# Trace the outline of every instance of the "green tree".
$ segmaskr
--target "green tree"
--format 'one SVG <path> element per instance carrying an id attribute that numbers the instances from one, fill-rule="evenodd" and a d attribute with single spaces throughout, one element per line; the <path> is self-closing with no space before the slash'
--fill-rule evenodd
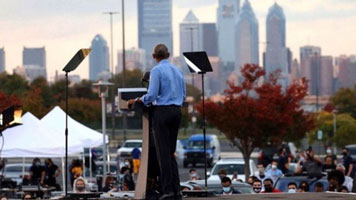
<path id="1" fill-rule="evenodd" d="M 337 147 L 341 148 L 349 144 L 355 144 L 356 142 L 356 122 L 354 118 L 349 114 L 341 114 L 337 116 L 337 129 L 336 134 L 333 138 L 333 140 L 335 143 Z"/>
<path id="2" fill-rule="evenodd" d="M 88 80 L 83 80 L 79 83 L 74 85 L 72 89 L 74 94 L 73 95 L 74 97 L 79 98 L 91 99 L 93 100 L 98 99 L 98 94 L 94 92 L 93 91 L 93 82 Z"/>
<path id="3" fill-rule="evenodd" d="M 63 101 L 65 101 L 66 95 L 66 91 L 65 93 L 66 87 L 66 80 L 64 79 L 62 79 L 57 81 L 50 86 L 50 88 L 54 95 L 55 100 L 56 98 L 57 103 L 59 103 Z M 70 86 L 68 89 L 68 96 L 73 98 L 74 94 L 73 90 Z M 68 84 L 70 84 L 69 82 Z"/>
<path id="4" fill-rule="evenodd" d="M 29 88 L 28 82 L 22 77 L 16 74 L 10 75 L 5 72 L 4 72 L 0 74 L 0 90 L 1 90 L 6 94 L 8 95 L 15 94 L 19 97 L 22 98 L 25 96 L 25 93 Z"/>
<path id="5" fill-rule="evenodd" d="M 53 92 L 48 84 L 46 79 L 42 77 L 39 77 L 32 81 L 30 85 L 31 89 L 34 88 L 39 88 L 41 92 L 42 104 L 43 106 L 47 108 L 51 108 L 56 102 Z"/>
<path id="6" fill-rule="evenodd" d="M 350 113 L 353 118 L 356 118 L 356 83 L 353 89 L 347 88 L 342 88 L 337 91 L 330 99 L 333 104 L 336 108 L 339 114 L 340 113 Z"/>
<path id="7" fill-rule="evenodd" d="M 316 128 L 308 133 L 308 142 L 309 144 L 313 144 L 316 141 L 318 141 L 318 131 L 322 131 L 323 135 L 322 134 L 322 139 L 320 140 L 323 144 L 325 148 L 328 145 L 332 145 L 334 136 L 334 131 L 333 127 L 334 123 L 334 118 L 332 113 L 324 111 L 321 112 L 316 114 L 315 113 L 316 123 Z"/>
<path id="8" fill-rule="evenodd" d="M 26 112 L 30 112 L 38 118 L 42 118 L 43 116 L 49 112 L 50 108 L 46 108 L 43 101 L 41 88 L 33 87 L 28 91 L 26 92 L 25 97 L 23 101 L 23 109 L 24 113 Z"/>

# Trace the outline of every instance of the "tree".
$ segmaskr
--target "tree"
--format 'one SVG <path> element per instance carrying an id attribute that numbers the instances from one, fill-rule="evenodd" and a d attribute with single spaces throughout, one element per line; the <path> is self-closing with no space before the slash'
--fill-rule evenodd
<path id="1" fill-rule="evenodd" d="M 337 115 L 337 129 L 336 133 L 333 138 L 333 140 L 335 143 L 337 147 L 341 148 L 349 144 L 355 144 L 356 142 L 356 120 L 349 114 L 339 114 L 341 115 Z"/>
<path id="2" fill-rule="evenodd" d="M 307 94 L 307 82 L 304 78 L 298 82 L 294 82 L 284 90 L 281 85 L 278 84 L 279 72 L 274 73 L 270 75 L 269 80 L 259 86 L 257 81 L 265 75 L 264 71 L 260 66 L 247 64 L 241 70 L 243 80 L 241 85 L 237 85 L 233 82 L 228 83 L 229 88 L 225 90 L 226 95 L 221 103 L 215 103 L 208 99 L 206 103 L 206 116 L 207 120 L 223 133 L 242 153 L 245 163 L 245 174 L 247 179 L 250 173 L 249 168 L 249 161 L 252 151 L 257 147 L 263 147 L 269 140 L 276 144 L 281 142 L 291 136 L 292 133 L 298 135 L 293 137 L 303 138 L 307 130 L 313 128 L 313 118 L 302 110 L 300 102 Z M 290 131 L 300 123 L 308 123 L 305 128 L 294 131 Z M 202 102 L 198 106 L 198 111 L 202 114 Z"/>
<path id="3" fill-rule="evenodd" d="M 23 101 L 23 109 L 24 113 L 26 112 L 30 112 L 38 118 L 42 118 L 45 114 L 47 114 L 50 109 L 44 106 L 44 101 L 42 97 L 42 92 L 41 88 L 33 87 L 32 86 L 31 90 L 27 91 L 25 95 L 25 97 Z"/>
<path id="4" fill-rule="evenodd" d="M 31 82 L 30 87 L 33 92 L 34 90 L 34 88 L 39 88 L 41 92 L 42 104 L 43 106 L 47 108 L 51 108 L 56 102 L 53 92 L 49 86 L 46 79 L 43 77 L 39 77 L 37 78 Z"/>
<path id="5" fill-rule="evenodd" d="M 356 118 L 356 84 L 353 89 L 347 88 L 342 88 L 337 91 L 333 96 L 331 96 L 330 100 L 332 103 L 336 108 L 339 114 L 340 113 L 349 113 L 354 118 Z"/>
<path id="6" fill-rule="evenodd" d="M 324 147 L 329 146 L 327 145 L 332 145 L 334 136 L 334 117 L 332 113 L 324 111 L 321 112 L 316 114 L 316 128 L 312 131 L 308 133 L 308 142 L 309 144 L 313 144 L 316 141 L 318 141 L 318 131 L 322 131 L 323 135 L 322 134 L 322 138 L 320 141 L 323 143 Z"/>
<path id="7" fill-rule="evenodd" d="M 19 99 L 17 95 L 13 94 L 9 96 L 5 94 L 1 89 L 0 92 L 0 112 L 2 112 L 2 111 L 10 106 L 15 105 L 13 106 L 20 107 L 22 104 L 20 97 Z"/>
<path id="8" fill-rule="evenodd" d="M 6 94 L 8 95 L 15 94 L 20 98 L 23 98 L 25 93 L 29 88 L 28 83 L 24 78 L 16 74 L 10 75 L 5 72 L 0 74 L 0 90 L 1 90 Z"/>

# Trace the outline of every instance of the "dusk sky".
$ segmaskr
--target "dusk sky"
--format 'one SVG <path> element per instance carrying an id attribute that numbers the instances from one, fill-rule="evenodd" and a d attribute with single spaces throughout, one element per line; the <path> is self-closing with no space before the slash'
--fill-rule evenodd
<path id="1" fill-rule="evenodd" d="M 109 16 L 102 13 L 109 11 L 121 11 L 121 0 L 0 0 L 0 48 L 5 47 L 6 64 L 6 70 L 9 74 L 17 66 L 22 65 L 22 53 L 23 47 L 41 47 L 45 46 L 47 55 L 47 72 L 49 80 L 53 80 L 55 70 L 60 71 L 78 49 L 90 47 L 91 41 L 96 34 L 102 34 L 110 46 L 110 35 Z M 335 56 L 356 54 L 356 0 L 249 0 L 259 21 L 260 49 L 260 55 L 266 47 L 263 43 L 266 39 L 265 25 L 267 12 L 270 6 L 276 1 L 284 10 L 287 22 L 286 26 L 287 46 L 291 48 L 294 58 L 299 58 L 299 47 L 305 45 L 314 45 L 322 47 L 322 54 Z M 173 23 L 174 55 L 178 57 L 179 47 L 179 24 L 190 9 L 195 13 L 200 22 L 216 22 L 216 12 L 218 5 L 218 0 L 173 0 Z M 126 48 L 137 47 L 137 0 L 125 0 Z M 114 16 L 114 66 L 117 62 L 117 50 L 122 48 L 121 19 L 121 14 Z M 83 78 L 88 79 L 88 59 L 72 74 L 78 74 Z"/>

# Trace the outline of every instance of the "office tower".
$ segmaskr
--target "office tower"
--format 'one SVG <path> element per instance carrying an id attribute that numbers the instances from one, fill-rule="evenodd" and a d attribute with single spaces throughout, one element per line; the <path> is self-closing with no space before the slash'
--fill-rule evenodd
<path id="1" fill-rule="evenodd" d="M 146 69 L 150 69 L 154 64 L 152 56 L 153 49 L 156 44 L 161 43 L 165 44 L 168 48 L 172 56 L 173 54 L 173 47 L 172 24 L 172 0 L 137 0 L 138 8 L 138 45 L 140 49 L 144 49 L 146 53 Z"/>
<path id="2" fill-rule="evenodd" d="M 300 67 L 297 59 L 294 59 L 291 65 L 290 81 L 293 82 L 295 80 L 296 80 L 300 78 Z"/>
<path id="3" fill-rule="evenodd" d="M 319 47 L 307 45 L 300 48 L 300 66 L 301 72 L 300 70 L 301 76 L 301 77 L 305 77 L 307 80 L 311 80 L 311 68 L 309 62 L 308 64 L 308 60 L 311 56 L 315 55 L 316 56 L 321 56 L 321 48 Z"/>
<path id="4" fill-rule="evenodd" d="M 4 48 L 0 48 L 0 73 L 4 72 L 5 70 L 5 53 Z"/>
<path id="5" fill-rule="evenodd" d="M 335 89 L 346 88 L 353 88 L 356 83 L 356 56 L 347 56 L 343 55 L 338 57 L 337 57 L 335 62 L 338 68 L 339 73 L 338 74 L 337 78 L 338 82 L 337 88 Z"/>
<path id="6" fill-rule="evenodd" d="M 46 64 L 46 52 L 45 47 L 37 48 L 28 48 L 24 47 L 23 50 L 23 66 L 26 68 L 28 68 L 30 76 L 33 77 L 30 79 L 35 78 L 41 76 L 47 79 Z"/>
<path id="7" fill-rule="evenodd" d="M 207 55 L 210 56 L 218 56 L 217 39 L 216 23 L 200 23 L 200 25 L 199 32 L 200 30 L 199 37 L 199 47 L 198 49 L 205 51 L 206 51 Z"/>
<path id="8" fill-rule="evenodd" d="M 236 29 L 236 62 L 235 64 L 237 73 L 240 73 L 241 68 L 246 64 L 259 64 L 259 47 L 258 26 L 258 22 L 249 1 L 245 0 L 245 1 L 241 9 L 237 20 Z"/>
<path id="9" fill-rule="evenodd" d="M 190 10 L 183 20 L 179 27 L 180 31 L 180 55 L 182 58 L 183 52 L 192 51 L 196 51 L 200 50 L 199 47 L 199 28 L 200 28 L 198 19 L 191 10 Z"/>
<path id="10" fill-rule="evenodd" d="M 217 29 L 218 37 L 217 41 L 218 47 L 218 54 L 225 69 L 231 72 L 235 68 L 236 47 L 235 49 L 236 42 L 235 31 L 236 31 L 234 26 L 236 23 L 240 8 L 240 0 L 219 0 L 219 6 L 217 10 Z"/>
<path id="11" fill-rule="evenodd" d="M 144 72 L 146 71 L 145 66 L 145 52 L 143 49 L 131 48 L 132 49 L 125 50 L 125 54 L 126 70 L 131 70 L 138 69 Z M 120 50 L 117 55 L 118 55 L 118 66 L 116 67 L 116 71 L 117 73 L 121 73 L 123 68 L 122 65 L 122 58 L 123 58 L 122 54 L 122 50 Z"/>
<path id="12" fill-rule="evenodd" d="M 89 80 L 94 81 L 98 81 L 100 78 L 101 73 L 106 72 L 104 71 L 109 72 L 109 51 L 106 40 L 99 34 L 94 37 L 94 38 L 91 43 L 91 52 L 89 55 Z"/>
<path id="13" fill-rule="evenodd" d="M 286 46 L 286 22 L 284 13 L 282 8 L 276 3 L 271 7 L 269 9 L 266 21 L 266 45 L 265 64 L 266 78 L 272 73 L 278 70 L 280 71 L 281 79 L 278 81 L 282 84 L 283 88 L 287 87 L 289 83 L 288 76 L 289 71 L 288 66 L 288 52 Z"/>
<path id="14" fill-rule="evenodd" d="M 333 94 L 333 60 L 332 56 L 322 56 L 321 59 L 320 81 L 320 95 L 325 96 L 329 96 Z"/>

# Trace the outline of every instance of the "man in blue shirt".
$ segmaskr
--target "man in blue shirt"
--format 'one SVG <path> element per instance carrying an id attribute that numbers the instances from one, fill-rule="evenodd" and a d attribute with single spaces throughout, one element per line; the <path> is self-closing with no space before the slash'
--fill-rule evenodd
<path id="1" fill-rule="evenodd" d="M 183 75 L 181 71 L 170 63 L 168 59 L 170 55 L 166 46 L 162 44 L 157 44 L 154 49 L 153 57 L 158 64 L 151 70 L 149 86 L 147 94 L 134 100 L 129 100 L 128 105 L 132 104 L 136 102 L 143 102 L 144 106 L 154 105 L 153 122 L 153 133 L 157 156 L 160 169 L 160 182 L 162 194 L 159 199 L 181 199 L 179 174 L 177 164 L 174 155 L 176 148 L 176 143 L 181 117 L 181 107 L 186 96 L 186 88 Z"/>

